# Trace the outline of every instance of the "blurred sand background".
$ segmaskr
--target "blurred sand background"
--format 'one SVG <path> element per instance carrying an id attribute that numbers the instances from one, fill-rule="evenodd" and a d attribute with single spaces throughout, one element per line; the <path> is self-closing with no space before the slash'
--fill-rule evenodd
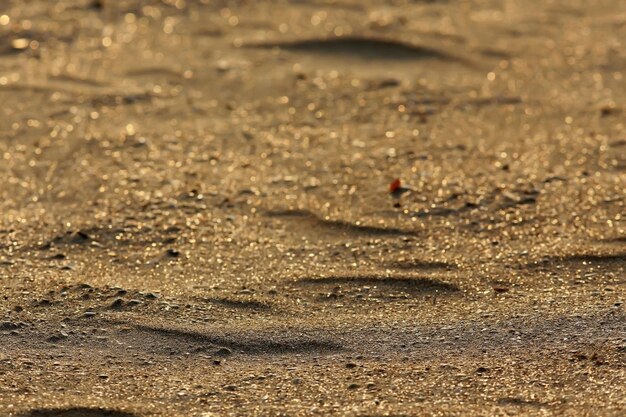
<path id="1" fill-rule="evenodd" d="M 339 415 L 345 416 L 508 415 L 624 416 L 626 406 L 626 2 L 567 0 L 275 0 L 2 0 L 0 12 L 0 416 L 87 417 L 272 415 L 276 416 Z M 398 177 L 403 191 L 391 196 L 388 186 Z"/>

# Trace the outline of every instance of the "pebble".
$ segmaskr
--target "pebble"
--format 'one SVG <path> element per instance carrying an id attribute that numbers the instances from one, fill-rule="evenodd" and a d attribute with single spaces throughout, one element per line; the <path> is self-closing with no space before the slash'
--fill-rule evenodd
<path id="1" fill-rule="evenodd" d="M 52 343 L 56 343 L 68 338 L 68 334 L 63 332 L 58 333 L 51 336 L 46 340 Z"/>
<path id="2" fill-rule="evenodd" d="M 110 304 L 110 308 L 115 309 L 120 309 L 123 307 L 124 303 L 123 299 L 119 298 L 117 298 Z"/>
<path id="3" fill-rule="evenodd" d="M 83 317 L 90 318 L 95 316 L 96 314 L 96 313 L 92 311 L 88 311 L 83 314 Z"/>
<path id="4" fill-rule="evenodd" d="M 6 321 L 0 323 L 0 330 L 14 330 L 19 328 L 20 326 L 17 324 L 12 322 Z"/>
<path id="5" fill-rule="evenodd" d="M 215 353 L 214 351 L 214 355 L 225 356 L 231 355 L 233 353 L 231 349 L 225 347 L 221 347 L 223 348 L 219 348 Z"/>
<path id="6" fill-rule="evenodd" d="M 88 242 L 92 239 L 91 238 L 86 232 L 80 231 L 76 231 L 78 232 L 73 233 L 70 238 L 71 243 L 79 244 L 83 244 Z"/>

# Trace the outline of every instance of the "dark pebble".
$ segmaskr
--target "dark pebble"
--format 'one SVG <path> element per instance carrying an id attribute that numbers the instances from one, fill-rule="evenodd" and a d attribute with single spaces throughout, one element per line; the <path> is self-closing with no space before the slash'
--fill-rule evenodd
<path id="1" fill-rule="evenodd" d="M 52 343 L 56 343 L 67 338 L 68 336 L 68 335 L 62 332 L 51 336 L 46 340 Z"/>
<path id="2" fill-rule="evenodd" d="M 14 330 L 19 328 L 20 327 L 18 324 L 7 321 L 5 321 L 0 323 L 0 330 Z"/>
<path id="3" fill-rule="evenodd" d="M 233 353 L 231 349 L 224 347 L 223 347 L 214 352 L 214 355 L 225 356 L 231 355 Z"/>
<path id="4" fill-rule="evenodd" d="M 115 309 L 120 309 L 123 307 L 124 303 L 123 299 L 119 298 L 117 298 L 111 303 L 110 308 Z"/>
<path id="5" fill-rule="evenodd" d="M 88 234 L 82 231 L 78 231 L 72 235 L 70 239 L 71 243 L 78 244 L 83 244 L 88 242 L 92 239 L 91 238 Z"/>

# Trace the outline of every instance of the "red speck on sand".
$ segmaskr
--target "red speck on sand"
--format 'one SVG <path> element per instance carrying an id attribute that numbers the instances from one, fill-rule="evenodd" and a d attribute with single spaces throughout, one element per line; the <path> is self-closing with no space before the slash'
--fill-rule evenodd
<path id="1" fill-rule="evenodd" d="M 389 186 L 390 193 L 394 193 L 398 191 L 398 190 L 401 186 L 401 180 L 399 179 L 395 179 Z"/>

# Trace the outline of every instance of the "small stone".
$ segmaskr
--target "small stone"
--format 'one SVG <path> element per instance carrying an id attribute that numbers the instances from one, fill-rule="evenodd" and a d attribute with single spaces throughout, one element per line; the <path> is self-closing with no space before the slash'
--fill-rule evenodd
<path id="1" fill-rule="evenodd" d="M 228 385 L 224 387 L 225 390 L 230 391 L 236 391 L 237 387 L 234 385 Z"/>
<path id="2" fill-rule="evenodd" d="M 12 322 L 6 321 L 0 323 L 0 330 L 14 330 L 19 328 L 20 326 L 17 324 Z"/>
<path id="3" fill-rule="evenodd" d="M 600 110 L 600 113 L 602 117 L 607 117 L 616 114 L 620 112 L 620 109 L 616 107 L 612 102 L 611 104 L 603 106 Z"/>
<path id="4" fill-rule="evenodd" d="M 150 292 L 151 293 L 146 293 L 144 296 L 144 298 L 154 300 L 154 299 L 158 299 L 159 297 L 158 295 Z"/>
<path id="5" fill-rule="evenodd" d="M 348 363 L 344 366 L 348 369 L 353 369 L 357 367 L 358 366 L 354 363 Z"/>
<path id="6" fill-rule="evenodd" d="M 359 385 L 355 383 L 350 383 L 352 384 L 349 384 L 347 388 L 350 390 L 354 390 L 359 388 Z"/>
<path id="7" fill-rule="evenodd" d="M 127 305 L 131 307 L 133 306 L 136 306 L 144 303 L 140 300 L 136 299 L 132 299 L 127 302 Z"/>
<path id="8" fill-rule="evenodd" d="M 214 352 L 214 355 L 223 356 L 228 356 L 232 354 L 233 353 L 231 349 L 224 347 L 223 347 Z"/>
<path id="9" fill-rule="evenodd" d="M 83 317 L 90 318 L 95 316 L 96 314 L 96 313 L 92 311 L 88 311 L 83 314 Z"/>
<path id="10" fill-rule="evenodd" d="M 221 361 L 219 360 L 213 360 L 213 365 L 217 366 L 221 365 Z"/>
<path id="11" fill-rule="evenodd" d="M 166 256 L 173 258 L 177 258 L 180 256 L 180 252 L 178 250 L 170 248 L 166 252 Z"/>
<path id="12" fill-rule="evenodd" d="M 488 368 L 484 367 L 481 366 L 476 369 L 476 373 L 484 373 L 488 372 Z"/>
<path id="13" fill-rule="evenodd" d="M 124 303 L 123 299 L 119 298 L 117 298 L 111 303 L 110 308 L 115 309 L 120 309 L 123 307 Z"/>
<path id="14" fill-rule="evenodd" d="M 109 377 L 109 376 L 105 374 L 101 374 L 97 376 L 101 379 L 108 379 Z"/>
<path id="15" fill-rule="evenodd" d="M 78 231 L 78 232 L 73 233 L 70 238 L 71 243 L 78 244 L 83 244 L 88 242 L 92 239 L 91 238 L 87 233 L 82 231 Z"/>
<path id="16" fill-rule="evenodd" d="M 52 343 L 56 343 L 69 337 L 68 336 L 66 333 L 62 332 L 59 333 L 51 336 L 46 340 Z"/>

